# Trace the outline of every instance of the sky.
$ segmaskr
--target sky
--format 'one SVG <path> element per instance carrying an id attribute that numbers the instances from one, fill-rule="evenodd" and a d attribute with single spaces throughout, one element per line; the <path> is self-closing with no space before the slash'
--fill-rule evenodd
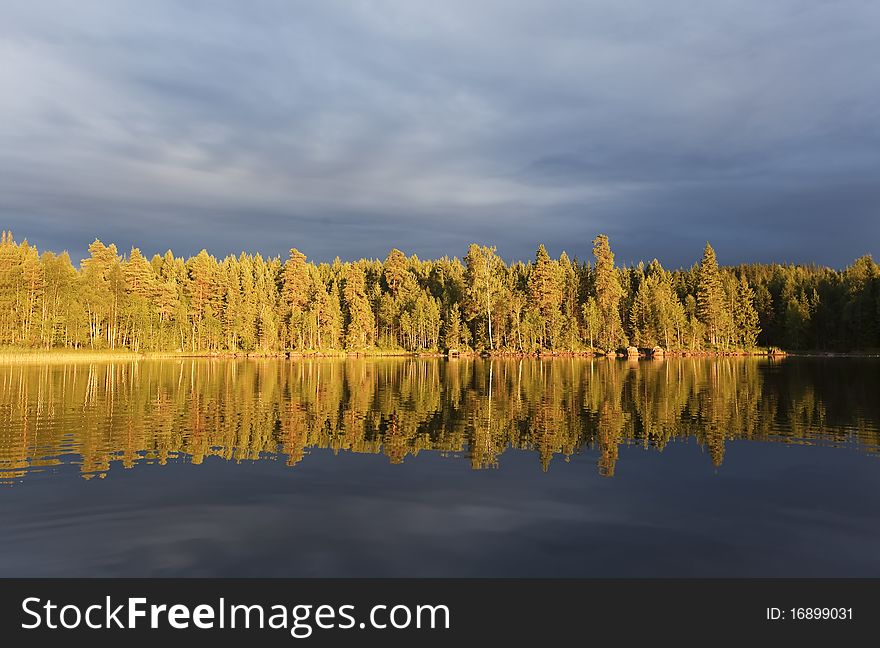
<path id="1" fill-rule="evenodd" d="M 862 254 L 880 255 L 880 4 L 872 0 L 606 1 L 433 0 L 189 2 L 0 0 L 0 226 L 44 249 L 67 250 L 78 261 L 96 236 L 125 252 L 135 244 L 147 255 L 171 249 L 177 254 L 256 252 L 284 257 L 295 246 L 313 260 L 384 258 L 391 246 L 423 258 L 464 255 L 469 243 L 494 244 L 506 260 L 533 258 L 538 243 L 586 260 L 595 234 L 606 233 L 620 263 L 657 258 L 667 267 L 690 266 L 710 240 L 721 262 L 812 262 L 841 268 Z"/>

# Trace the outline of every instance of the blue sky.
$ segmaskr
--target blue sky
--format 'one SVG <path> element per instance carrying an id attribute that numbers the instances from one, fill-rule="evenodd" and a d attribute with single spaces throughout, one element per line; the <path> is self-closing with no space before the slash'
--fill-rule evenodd
<path id="1" fill-rule="evenodd" d="M 135 243 L 147 254 L 171 249 L 186 256 L 204 247 L 219 256 L 244 250 L 282 256 L 294 245 L 313 259 L 383 257 L 392 245 L 423 257 L 464 254 L 469 242 L 493 243 L 507 260 L 532 258 L 537 244 L 586 259 L 595 233 L 607 233 L 621 263 L 657 257 L 669 268 L 697 261 L 706 240 L 713 242 L 722 263 L 777 260 L 842 266 L 863 253 L 880 254 L 880 6 L 869 1 L 595 2 L 407 1 L 321 2 L 0 1 L 0 224 L 44 249 L 68 249 L 77 260 L 96 236 L 125 250 Z"/>

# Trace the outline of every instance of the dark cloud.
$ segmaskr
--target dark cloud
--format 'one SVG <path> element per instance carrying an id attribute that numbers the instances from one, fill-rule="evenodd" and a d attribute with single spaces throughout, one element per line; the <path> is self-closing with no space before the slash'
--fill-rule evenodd
<path id="1" fill-rule="evenodd" d="M 463 253 L 469 241 L 494 242 L 507 259 L 531 257 L 538 241 L 585 259 L 595 233 L 608 232 L 621 261 L 658 257 L 668 266 L 690 265 L 708 238 L 724 261 L 781 260 L 843 265 L 862 253 L 880 253 L 880 191 L 875 180 L 880 163 L 880 42 L 876 37 L 880 8 L 872 2 L 583 3 L 562 0 L 548 3 L 460 2 L 51 3 L 4 4 L 0 15 L 0 222 L 44 248 L 68 248 L 78 258 L 95 235 L 124 247 L 191 254 L 204 247 L 219 255 L 244 249 L 278 255 L 295 245 L 315 259 L 382 257 L 393 244 L 423 257 Z"/>

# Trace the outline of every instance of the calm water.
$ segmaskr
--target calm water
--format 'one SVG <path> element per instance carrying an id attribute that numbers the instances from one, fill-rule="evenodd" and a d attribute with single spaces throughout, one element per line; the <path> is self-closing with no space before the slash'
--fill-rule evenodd
<path id="1" fill-rule="evenodd" d="M 603 359 L 452 360 L 418 359 L 281 361 L 185 360 L 0 366 L 0 576 L 126 575 L 256 576 L 776 576 L 880 576 L 880 362 L 868 359 L 683 359 L 635 362 Z"/>

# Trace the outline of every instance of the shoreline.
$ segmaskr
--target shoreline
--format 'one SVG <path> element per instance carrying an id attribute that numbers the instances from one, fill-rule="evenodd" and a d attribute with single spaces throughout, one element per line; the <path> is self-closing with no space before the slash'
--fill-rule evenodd
<path id="1" fill-rule="evenodd" d="M 329 358 L 351 359 L 388 358 L 442 358 L 453 360 L 461 358 L 536 359 L 589 358 L 622 360 L 659 360 L 670 358 L 760 357 L 778 359 L 788 357 L 821 358 L 880 358 L 880 352 L 845 352 L 811 351 L 787 352 L 776 350 L 759 349 L 752 351 L 669 351 L 656 354 L 643 350 L 636 354 L 620 352 L 609 354 L 602 352 L 583 350 L 544 351 L 531 353 L 502 350 L 493 351 L 413 352 L 402 350 L 340 351 L 298 351 L 269 353 L 249 352 L 197 352 L 157 351 L 141 352 L 113 350 L 36 349 L 24 350 L 0 349 L 0 364 L 35 362 L 84 362 L 131 361 L 174 359 L 214 359 L 289 360 Z"/>

